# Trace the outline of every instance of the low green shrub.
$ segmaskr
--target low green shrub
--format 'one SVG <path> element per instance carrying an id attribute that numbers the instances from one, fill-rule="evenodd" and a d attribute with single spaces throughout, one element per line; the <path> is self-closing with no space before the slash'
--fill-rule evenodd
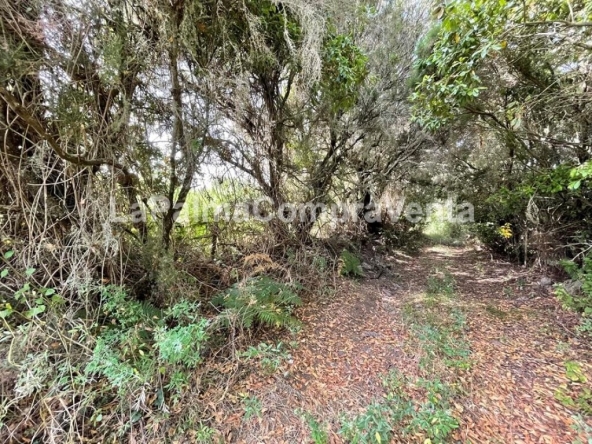
<path id="1" fill-rule="evenodd" d="M 354 278 L 363 276 L 363 272 L 360 259 L 355 255 L 347 250 L 343 250 L 340 256 L 339 265 L 340 263 L 339 271 L 342 276 L 352 277 Z"/>
<path id="2" fill-rule="evenodd" d="M 327 431 L 327 425 L 320 422 L 312 415 L 306 412 L 302 414 L 303 419 L 305 420 L 310 430 L 310 438 L 313 444 L 329 444 L 329 435 Z"/>
<path id="3" fill-rule="evenodd" d="M 393 425 L 391 418 L 391 412 L 389 406 L 383 403 L 375 402 L 367 407 L 365 412 L 351 419 L 343 419 L 340 432 L 347 442 L 352 444 L 383 443 L 388 443 L 392 435 Z"/>
<path id="4" fill-rule="evenodd" d="M 579 327 L 579 331 L 585 334 L 592 335 L 592 256 L 589 255 L 583 259 L 581 267 L 577 263 L 567 260 L 560 262 L 572 280 L 578 283 L 578 288 L 576 292 L 567 286 L 562 284 L 555 285 L 555 294 L 565 308 L 573 310 L 582 313 L 583 317 Z"/>
<path id="5" fill-rule="evenodd" d="M 39 319 L 48 309 L 63 305 L 64 300 L 61 296 L 57 294 L 55 289 L 36 286 L 31 278 L 37 270 L 34 268 L 29 268 L 20 276 L 16 277 L 18 281 L 24 282 L 21 287 L 12 294 L 2 295 L 2 300 L 0 304 L 0 318 L 8 329 L 12 330 L 19 325 Z M 8 279 L 11 274 L 11 269 L 7 266 L 0 270 L 0 282 Z M 7 264 L 14 254 L 14 250 L 8 250 L 2 257 Z"/>
<path id="6" fill-rule="evenodd" d="M 258 360 L 264 370 L 270 374 L 275 372 L 282 364 L 285 360 L 290 359 L 290 355 L 285 348 L 283 343 L 279 342 L 278 344 L 274 344 L 260 343 L 257 347 L 251 346 L 244 352 L 240 353 L 238 356 L 249 360 Z"/>
<path id="7" fill-rule="evenodd" d="M 583 259 L 581 268 L 576 262 L 567 260 L 561 261 L 561 265 L 573 280 L 581 283 L 581 291 L 576 294 L 570 293 L 564 285 L 560 284 L 555 287 L 556 295 L 565 307 L 580 312 L 588 314 L 592 314 L 592 256 L 588 256 Z"/>
<path id="8" fill-rule="evenodd" d="M 131 300 L 121 287 L 105 287 L 101 289 L 103 320 L 91 358 L 85 368 L 85 375 L 104 377 L 110 385 L 124 397 L 147 384 L 154 387 L 161 386 L 170 388 L 174 398 L 179 395 L 185 384 L 181 383 L 183 373 L 195 367 L 202 361 L 201 351 L 207 342 L 209 321 L 199 315 L 199 305 L 183 301 L 167 310 L 160 310 L 147 303 Z"/>
<path id="9" fill-rule="evenodd" d="M 449 386 L 437 379 L 424 379 L 410 380 L 396 370 L 384 376 L 383 383 L 387 393 L 382 401 L 373 403 L 362 413 L 352 418 L 342 417 L 342 426 L 340 432 L 347 442 L 363 444 L 369 443 L 377 444 L 390 442 L 396 432 L 399 438 L 403 436 L 423 436 L 434 442 L 443 442 L 459 425 L 458 421 L 452 414 L 450 406 L 455 391 Z M 423 391 L 423 402 L 418 402 L 405 389 L 409 387 L 414 387 Z"/>
<path id="10" fill-rule="evenodd" d="M 242 400 L 244 413 L 244 418 L 248 420 L 253 417 L 260 417 L 262 413 L 262 405 L 260 400 L 255 396 L 244 395 Z"/>
<path id="11" fill-rule="evenodd" d="M 225 308 L 221 318 L 229 325 L 233 320 L 237 321 L 239 326 L 249 329 L 261 326 L 278 327 L 289 327 L 299 325 L 298 321 L 292 314 L 295 307 L 302 305 L 302 301 L 295 291 L 303 289 L 300 285 L 281 283 L 267 276 L 257 276 L 235 285 L 227 292 L 216 297 L 211 301 L 214 305 Z"/>

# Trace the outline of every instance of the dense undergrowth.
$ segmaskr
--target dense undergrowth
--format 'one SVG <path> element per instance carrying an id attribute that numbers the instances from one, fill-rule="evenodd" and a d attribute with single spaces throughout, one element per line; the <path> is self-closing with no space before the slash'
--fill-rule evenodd
<path id="1" fill-rule="evenodd" d="M 10 441 L 35 440 L 77 441 L 123 439 L 132 435 L 148 442 L 166 436 L 209 441 L 216 436 L 208 411 L 214 406 L 202 403 L 204 393 L 229 390 L 236 379 L 226 373 L 229 366 L 242 373 L 259 369 L 273 373 L 285 359 L 287 351 L 280 345 L 256 344 L 261 333 L 284 329 L 299 329 L 299 324 L 294 312 L 305 300 L 331 296 L 329 283 L 340 276 L 354 278 L 365 277 L 358 250 L 360 240 L 352 242 L 333 241 L 304 249 L 289 248 L 274 256 L 262 253 L 239 255 L 234 261 L 230 255 L 224 263 L 185 258 L 182 263 L 166 255 L 154 256 L 151 290 L 148 294 L 143 286 L 124 287 L 100 282 L 67 292 L 41 286 L 36 278 L 39 274 L 35 268 L 18 270 L 13 248 L 4 253 L 0 276 L 3 299 L 0 314 L 4 332 L 0 350 L 7 357 L 3 375 L 8 381 L 2 400 L 0 415 L 3 433 Z M 257 399 L 244 399 L 246 415 L 257 411 Z M 219 278 L 218 288 L 201 284 L 206 279 L 213 283 L 213 275 Z"/>
<path id="2" fill-rule="evenodd" d="M 366 242 L 362 237 L 358 241 L 321 243 L 306 250 L 290 248 L 275 256 L 259 253 L 239 256 L 235 262 L 182 262 L 159 258 L 160 268 L 151 297 L 143 299 L 137 289 L 100 283 L 82 288 L 75 294 L 60 294 L 57 290 L 38 285 L 35 268 L 20 270 L 13 265 L 14 250 L 5 251 L 0 276 L 4 299 L 0 313 L 5 333 L 0 347 L 6 358 L 5 376 L 14 387 L 3 395 L 0 413 L 3 430 L 12 441 L 53 439 L 63 441 L 120 439 L 139 435 L 147 442 L 166 435 L 209 443 L 219 438 L 202 397 L 213 390 L 228 390 L 237 380 L 225 373 L 229 365 L 241 374 L 259 370 L 273 374 L 289 356 L 289 346 L 257 342 L 262 332 L 300 328 L 294 311 L 307 300 L 328 297 L 331 293 L 327 283 L 339 278 L 365 278 L 359 246 Z M 367 443 L 386 442 L 394 436 L 420 435 L 435 442 L 443 442 L 460 423 L 451 410 L 455 397 L 462 396 L 463 388 L 454 377 L 471 369 L 470 348 L 463 336 L 466 320 L 462 310 L 455 302 L 455 279 L 443 268 L 427 276 L 425 293 L 406 305 L 402 313 L 419 351 L 420 377 L 411 377 L 394 372 L 384 377 L 385 398 L 377 401 L 358 416 L 343 416 L 340 433 L 349 442 Z M 590 335 L 589 259 L 585 258 L 581 268 L 571 261 L 564 264 L 572 279 L 554 290 L 564 305 L 583 314 L 580 335 Z M 431 243 L 458 245 L 475 242 L 478 226 L 454 226 L 435 217 L 425 225 L 425 235 L 409 234 L 411 251 Z M 305 413 L 313 442 L 328 442 L 323 423 Z M 373 246 L 386 254 L 399 239 L 391 240 L 386 230 Z M 245 418 L 261 413 L 257 398 L 244 398 Z M 585 403 L 586 392 L 576 397 L 558 392 L 565 403 Z M 219 287 L 203 288 L 202 281 L 218 275 Z M 501 228 L 496 235 L 502 239 L 506 234 Z"/>
<path id="3" fill-rule="evenodd" d="M 42 287 L 35 281 L 36 269 L 17 270 L 12 264 L 13 249 L 3 255 L 4 266 L 0 272 L 0 283 L 6 291 L 18 283 L 20 288 L 5 295 L 0 315 L 6 332 L 0 346 L 6 358 L 5 376 L 15 387 L 2 398 L 1 422 L 10 439 L 102 440 L 136 435 L 147 441 L 158 439 L 166 428 L 167 435 L 211 442 L 217 435 L 201 396 L 214 389 L 226 390 L 236 381 L 225 374 L 224 366 L 274 373 L 290 355 L 283 344 L 257 343 L 262 331 L 300 328 L 294 310 L 310 298 L 328 297 L 326 284 L 337 277 L 362 278 L 366 275 L 354 242 L 307 251 L 292 250 L 286 257 L 258 253 L 245 256 L 221 273 L 222 265 L 211 264 L 201 269 L 207 276 L 213 269 L 228 277 L 219 281 L 227 287 L 201 293 L 200 278 L 186 263 L 173 268 L 163 259 L 163 281 L 155 287 L 183 291 L 186 297 L 167 295 L 142 300 L 124 287 L 105 284 L 82 288 L 78 294 L 61 295 L 55 289 Z M 455 281 L 445 269 L 435 270 L 427 277 L 425 292 L 403 309 L 404 318 L 420 351 L 420 377 L 410 377 L 394 372 L 385 376 L 385 398 L 371 405 L 358 417 L 343 416 L 340 433 L 348 442 L 371 443 L 388 442 L 394 435 L 419 434 L 440 443 L 460 424 L 450 407 L 463 390 L 454 376 L 471 369 L 470 348 L 463 335 L 466 320 L 455 299 Z M 565 264 L 573 280 L 555 290 L 565 307 L 582 312 L 581 335 L 589 334 L 589 260 L 585 258 L 583 269 L 571 262 Z M 426 237 L 418 237 L 413 249 L 431 243 L 460 244 L 473 241 L 474 226 L 455 227 L 436 219 L 426 225 Z M 327 442 L 323 424 L 305 413 L 313 442 Z M 244 398 L 245 416 L 256 415 L 261 407 L 256 399 Z M 389 234 L 375 245 L 388 250 Z M 559 394 L 567 402 L 573 398 Z"/>
<path id="4" fill-rule="evenodd" d="M 10 381 L 5 387 L 0 412 L 2 435 L 13 442 L 48 440 L 63 442 L 78 442 L 89 439 L 101 441 L 136 436 L 148 442 L 165 435 L 197 439 L 196 431 L 211 438 L 214 432 L 208 423 L 207 407 L 201 400 L 203 393 L 214 388 L 227 389 L 231 383 L 218 368 L 227 364 L 233 366 L 257 358 L 264 367 L 272 371 L 277 365 L 271 349 L 250 346 L 263 329 L 297 328 L 298 322 L 293 312 L 302 302 L 300 295 L 309 295 L 298 281 L 290 277 L 290 263 L 280 265 L 264 254 L 246 256 L 235 268 L 236 282 L 226 289 L 220 289 L 211 297 L 200 296 L 196 278 L 189 279 L 182 273 L 167 277 L 167 285 L 180 285 L 188 294 L 168 304 L 169 297 L 140 300 L 123 287 L 111 285 L 90 286 L 76 294 L 60 295 L 55 289 L 38 287 L 32 277 L 36 270 L 31 268 L 22 272 L 12 267 L 13 249 L 4 254 L 4 267 L 0 268 L 0 284 L 4 288 L 1 314 L 4 333 L 0 348 L 6 359 L 3 376 Z M 327 278 L 331 268 L 315 266 L 299 276 L 314 281 Z M 23 282 L 22 287 L 12 293 L 5 292 L 14 282 Z M 327 254 L 326 264 L 332 260 Z"/>

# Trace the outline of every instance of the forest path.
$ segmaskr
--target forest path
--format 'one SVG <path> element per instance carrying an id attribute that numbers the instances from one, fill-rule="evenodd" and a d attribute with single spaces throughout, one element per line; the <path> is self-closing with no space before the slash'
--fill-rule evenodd
<path id="1" fill-rule="evenodd" d="M 303 322 L 302 330 L 294 337 L 298 343 L 291 352 L 291 359 L 270 377 L 255 371 L 240 386 L 243 398 L 237 398 L 234 412 L 228 411 L 221 417 L 227 442 L 270 443 L 340 442 L 386 442 L 557 443 L 575 443 L 579 433 L 573 430 L 576 407 L 566 408 L 571 399 L 578 404 L 578 394 L 585 394 L 584 374 L 590 381 L 592 357 L 589 347 L 574 334 L 574 316 L 561 310 L 553 296 L 537 284 L 540 275 L 513 264 L 493 259 L 487 254 L 468 248 L 430 247 L 414 258 L 395 252 L 380 259 L 389 268 L 378 279 L 342 280 L 336 294 L 326 302 L 306 306 L 299 315 Z M 390 372 L 406 382 L 390 387 L 411 405 L 406 418 L 394 427 L 386 408 L 384 378 Z M 458 425 L 446 439 L 440 439 L 450 421 Z M 345 425 L 350 428 L 349 439 L 338 431 Z M 318 428 L 318 441 L 313 441 L 311 427 Z M 374 402 L 374 413 L 366 408 Z M 566 361 L 571 372 L 566 375 Z"/>

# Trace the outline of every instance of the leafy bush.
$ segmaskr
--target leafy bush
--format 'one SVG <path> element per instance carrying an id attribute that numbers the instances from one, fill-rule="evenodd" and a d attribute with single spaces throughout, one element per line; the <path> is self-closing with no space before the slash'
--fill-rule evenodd
<path id="1" fill-rule="evenodd" d="M 208 338 L 206 331 L 209 321 L 202 318 L 199 322 L 184 326 L 179 326 L 169 329 L 162 327 L 157 331 L 155 338 L 155 343 L 159 352 L 159 358 L 164 362 L 172 364 L 181 364 L 191 368 L 200 363 L 202 358 L 200 354 L 202 345 Z"/>
<path id="2" fill-rule="evenodd" d="M 238 356 L 248 359 L 258 359 L 261 365 L 266 372 L 273 373 L 281 366 L 282 362 L 290 358 L 290 354 L 285 350 L 282 341 L 275 345 L 272 344 L 260 343 L 257 347 L 251 346 L 244 352 L 243 352 Z"/>
<path id="3" fill-rule="evenodd" d="M 294 308 L 301 305 L 302 301 L 296 293 L 301 287 L 296 284 L 286 284 L 278 282 L 267 276 L 252 277 L 240 284 L 236 284 L 225 294 L 220 295 L 213 299 L 213 304 L 225 308 L 222 318 L 229 324 L 233 319 L 237 320 L 240 326 L 247 328 L 255 328 L 262 325 L 273 327 L 287 327 L 299 325 L 297 319 L 292 316 Z"/>
<path id="4" fill-rule="evenodd" d="M 437 379 L 433 380 L 419 379 L 416 385 L 425 389 L 427 400 L 418 407 L 415 411 L 407 429 L 412 432 L 421 431 L 431 438 L 441 442 L 455 429 L 459 426 L 457 419 L 452 416 L 450 409 L 450 399 L 452 396 L 452 391 L 450 387 Z"/>
<path id="5" fill-rule="evenodd" d="M 245 419 L 249 419 L 253 417 L 260 417 L 262 413 L 262 405 L 260 400 L 256 396 L 252 396 L 245 395 L 243 398 L 243 405 L 244 415 Z"/>
<path id="6" fill-rule="evenodd" d="M 340 432 L 348 442 L 352 444 L 381 443 L 387 443 L 390 439 L 393 427 L 390 417 L 390 410 L 388 405 L 376 402 L 367 407 L 365 412 L 350 420 L 344 419 L 342 425 Z"/>
<path id="7" fill-rule="evenodd" d="M 363 276 L 363 272 L 359 258 L 352 253 L 347 250 L 345 250 L 341 253 L 339 262 L 340 266 L 339 271 L 342 276 L 357 277 Z"/>
<path id="8" fill-rule="evenodd" d="M 306 412 L 301 415 L 306 422 L 310 430 L 310 437 L 311 441 L 315 444 L 325 444 L 329 443 L 329 435 L 326 429 L 327 425 L 325 424 L 321 424 L 314 416 Z"/>
<path id="9" fill-rule="evenodd" d="M 106 287 L 102 289 L 103 302 L 102 309 L 106 318 L 96 342 L 91 359 L 84 370 L 87 375 L 98 375 L 106 378 L 110 385 L 118 390 L 123 397 L 143 385 L 161 382 L 177 395 L 185 385 L 182 381 L 184 372 L 197 366 L 202 360 L 201 352 L 208 339 L 207 329 L 210 322 L 199 315 L 199 305 L 183 301 L 167 310 L 162 311 L 146 303 L 130 300 L 124 290 L 118 287 Z"/>
<path id="10" fill-rule="evenodd" d="M 6 327 L 12 329 L 24 322 L 28 322 L 40 316 L 46 311 L 48 307 L 55 307 L 63 304 L 64 300 L 61 296 L 56 293 L 55 289 L 35 286 L 31 280 L 31 278 L 36 271 L 36 268 L 28 268 L 24 274 L 24 284 L 9 297 L 4 297 L 0 306 L 0 318 L 3 319 Z M 10 272 L 8 267 L 0 270 L 0 280 L 4 280 L 10 277 Z M 8 250 L 2 257 L 7 262 L 14 254 L 14 250 Z"/>
<path id="11" fill-rule="evenodd" d="M 562 261 L 561 263 L 568 274 L 577 284 L 578 289 L 574 291 L 566 286 L 561 284 L 556 285 L 555 290 L 556 295 L 565 308 L 577 311 L 584 314 L 579 328 L 580 332 L 587 334 L 592 334 L 592 257 L 588 256 L 583 259 L 581 268 L 574 261 Z"/>
<path id="12" fill-rule="evenodd" d="M 410 426 L 410 430 L 418 430 L 422 431 L 431 438 L 437 439 L 437 442 L 445 438 L 455 429 L 459 427 L 459 423 L 452 415 L 449 409 L 444 408 L 439 404 L 428 402 L 421 405 L 412 420 Z"/>
<path id="13" fill-rule="evenodd" d="M 572 309 L 584 313 L 588 315 L 592 315 L 592 256 L 584 257 L 581 268 L 574 261 L 562 261 L 561 264 L 569 275 L 573 280 L 581 283 L 581 294 L 571 294 L 566 287 L 560 284 L 556 286 L 556 295 L 566 308 Z"/>
<path id="14" fill-rule="evenodd" d="M 343 418 L 340 432 L 349 443 L 386 443 L 393 438 L 392 434 L 396 430 L 415 436 L 425 436 L 438 442 L 443 442 L 459 425 L 457 419 L 451 414 L 450 403 L 454 393 L 453 389 L 439 380 L 421 379 L 410 381 L 403 375 L 397 371 L 392 371 L 383 379 L 383 384 L 387 392 L 383 401 L 373 403 L 361 414 L 351 419 Z M 407 384 L 425 390 L 425 400 L 419 404 L 404 390 Z"/>

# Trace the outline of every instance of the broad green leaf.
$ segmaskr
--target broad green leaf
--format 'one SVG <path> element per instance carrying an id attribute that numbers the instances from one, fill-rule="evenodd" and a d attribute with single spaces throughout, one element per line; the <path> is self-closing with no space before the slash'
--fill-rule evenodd
<path id="1" fill-rule="evenodd" d="M 13 310 L 11 309 L 0 310 L 0 318 L 5 319 L 10 316 L 13 312 Z"/>
<path id="2" fill-rule="evenodd" d="M 578 362 L 574 361 L 565 361 L 566 376 L 570 381 L 584 383 L 588 380 L 587 379 L 582 370 L 581 366 Z"/>
<path id="3" fill-rule="evenodd" d="M 569 189 L 574 191 L 579 189 L 581 185 L 581 180 L 576 180 L 578 181 L 571 182 L 569 185 Z"/>
<path id="4" fill-rule="evenodd" d="M 29 319 L 34 317 L 46 311 L 46 306 L 44 305 L 39 305 L 37 306 L 32 308 L 24 313 L 24 316 Z"/>

